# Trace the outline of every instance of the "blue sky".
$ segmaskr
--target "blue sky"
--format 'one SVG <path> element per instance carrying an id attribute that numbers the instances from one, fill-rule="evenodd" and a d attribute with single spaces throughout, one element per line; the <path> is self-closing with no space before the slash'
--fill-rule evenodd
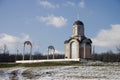
<path id="1" fill-rule="evenodd" d="M 8 45 L 8 50 L 10 51 L 14 51 L 15 53 L 16 48 L 20 48 L 20 52 L 22 52 L 22 45 L 25 40 L 29 40 L 33 43 L 33 47 L 34 51 L 37 49 L 42 52 L 45 53 L 47 48 L 49 45 L 53 45 L 58 52 L 64 52 L 64 41 L 70 38 L 72 34 L 72 26 L 74 22 L 75 21 L 79 19 L 80 20 L 84 23 L 86 37 L 91 38 L 93 42 L 93 45 L 95 45 L 95 51 L 101 53 L 99 52 L 104 52 L 110 50 L 111 50 L 115 51 L 115 47 L 119 44 L 120 44 L 120 35 L 119 37 L 120 31 L 120 0 L 0 0 L 0 48 L 2 49 L 4 44 Z"/>

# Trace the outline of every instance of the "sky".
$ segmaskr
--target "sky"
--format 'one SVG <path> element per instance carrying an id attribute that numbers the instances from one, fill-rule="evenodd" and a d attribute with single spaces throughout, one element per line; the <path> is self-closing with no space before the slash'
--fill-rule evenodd
<path id="1" fill-rule="evenodd" d="M 55 47 L 56 51 L 57 52 L 64 53 L 65 51 L 64 41 L 68 39 L 72 36 L 72 29 L 73 23 L 77 20 L 81 20 L 84 24 L 85 32 L 85 36 L 91 39 L 93 43 L 91 44 L 95 46 L 95 52 L 99 53 L 109 51 L 109 50 L 116 51 L 116 45 L 117 47 L 120 43 L 120 0 L 0 0 L 0 51 L 2 50 L 4 45 L 7 45 L 7 49 L 11 52 L 16 52 L 17 49 L 19 49 L 19 52 L 22 53 L 23 43 L 28 40 L 32 42 L 33 46 L 33 52 L 37 50 L 45 54 L 49 45 L 53 45 Z"/>

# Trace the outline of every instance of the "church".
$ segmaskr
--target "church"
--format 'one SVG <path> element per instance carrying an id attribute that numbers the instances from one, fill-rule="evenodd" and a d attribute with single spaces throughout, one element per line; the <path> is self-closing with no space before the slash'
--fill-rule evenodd
<path id="1" fill-rule="evenodd" d="M 84 25 L 82 21 L 78 20 L 74 22 L 73 25 L 72 35 L 69 39 L 64 42 L 65 46 L 65 58 L 72 59 L 90 59 L 91 58 L 92 50 L 92 45 L 91 47 L 92 42 L 91 39 L 87 38 L 84 33 Z"/>

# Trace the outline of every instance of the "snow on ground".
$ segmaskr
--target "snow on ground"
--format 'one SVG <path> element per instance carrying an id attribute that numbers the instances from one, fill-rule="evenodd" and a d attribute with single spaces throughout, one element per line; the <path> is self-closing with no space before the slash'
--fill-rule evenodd
<path id="1" fill-rule="evenodd" d="M 31 70 L 33 75 L 37 77 L 33 79 L 38 80 L 87 80 L 85 79 L 91 80 L 95 80 L 93 79 L 98 80 L 120 80 L 120 67 L 108 66 L 66 66 L 64 67 L 58 67 L 46 68 L 45 70 L 45 68 L 41 70 L 40 68 L 36 68 L 35 70 L 33 69 Z"/>
<path id="2" fill-rule="evenodd" d="M 16 67 L 13 67 L 15 68 L 1 68 L 0 71 L 0 80 L 25 80 L 25 79 L 22 75 L 23 71 L 24 71 L 29 68 L 18 67 L 20 68 Z"/>
<path id="3" fill-rule="evenodd" d="M 120 80 L 120 66 L 51 66 L 47 67 L 31 67 L 23 68 L 25 67 L 13 68 L 4 68 L 0 69 L 0 80 Z"/>

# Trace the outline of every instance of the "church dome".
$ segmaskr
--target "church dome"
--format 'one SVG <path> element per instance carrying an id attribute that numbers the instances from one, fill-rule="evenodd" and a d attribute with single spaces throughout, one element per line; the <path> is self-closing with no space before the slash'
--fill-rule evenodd
<path id="1" fill-rule="evenodd" d="M 82 21 L 76 20 L 78 21 L 75 21 L 73 25 L 84 25 Z"/>

